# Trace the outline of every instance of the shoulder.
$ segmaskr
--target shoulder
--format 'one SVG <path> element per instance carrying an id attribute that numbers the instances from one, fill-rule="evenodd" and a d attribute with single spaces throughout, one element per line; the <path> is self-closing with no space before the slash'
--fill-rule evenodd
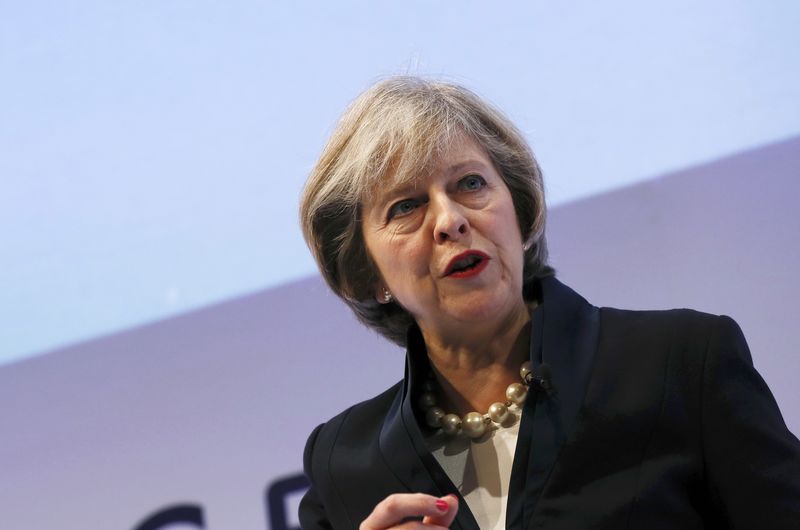
<path id="1" fill-rule="evenodd" d="M 602 307 L 600 311 L 600 330 L 601 340 L 613 343 L 618 346 L 625 345 L 629 348 L 647 346 L 665 348 L 673 351 L 680 350 L 701 352 L 706 350 L 712 342 L 721 336 L 742 336 L 738 326 L 730 317 L 711 314 L 688 309 L 679 309 L 639 311 Z"/>
<path id="2" fill-rule="evenodd" d="M 703 399 L 708 393 L 707 379 L 709 359 L 731 355 L 732 349 L 721 344 L 731 344 L 727 338 L 737 326 L 730 318 L 684 309 L 656 311 L 635 311 L 601 307 L 599 311 L 599 329 L 596 348 L 584 406 L 585 416 L 597 419 L 597 424 L 604 430 L 612 423 L 617 431 L 627 433 L 629 441 L 643 444 L 650 443 L 629 434 L 634 432 L 645 433 L 670 432 L 681 433 L 682 443 L 688 447 L 700 447 Z"/>
<path id="3" fill-rule="evenodd" d="M 304 456 L 307 464 L 311 461 L 312 454 L 316 453 L 318 458 L 321 453 L 329 453 L 338 442 L 356 437 L 361 444 L 377 441 L 383 421 L 389 413 L 401 393 L 402 380 L 379 395 L 351 406 L 319 426 L 311 434 L 306 445 Z"/>
<path id="4" fill-rule="evenodd" d="M 355 404 L 314 429 L 307 441 L 303 456 L 304 472 L 311 486 L 302 499 L 299 510 L 302 528 L 355 527 L 359 518 L 353 516 L 350 503 L 354 485 L 364 483 L 360 479 L 381 464 L 375 458 L 384 421 L 402 395 L 402 381 L 374 398 Z"/>
<path id="5" fill-rule="evenodd" d="M 655 311 L 635 311 L 601 307 L 599 315 L 599 327 L 596 366 L 600 373 L 613 378 L 619 384 L 636 386 L 645 382 L 653 389 L 659 388 L 671 395 L 695 396 L 690 401 L 697 402 L 709 368 L 721 358 L 737 357 L 752 366 L 746 343 L 739 327 L 731 318 L 687 309 L 678 309 Z M 637 374 L 621 381 L 617 378 L 620 374 Z"/>
<path id="6" fill-rule="evenodd" d="M 730 319 L 726 317 L 684 308 L 680 309 L 656 310 L 631 310 L 608 307 L 600 307 L 600 313 L 604 324 L 630 327 L 632 328 L 665 329 L 680 330 L 686 332 L 701 332 L 706 331 L 715 326 L 715 322 L 721 318 Z"/>
<path id="7" fill-rule="evenodd" d="M 656 311 L 635 311 L 601 307 L 597 350 L 594 366 L 594 380 L 597 385 L 614 389 L 621 397 L 638 396 L 642 405 L 652 405 L 656 410 L 667 404 L 670 412 L 684 411 L 686 420 L 699 425 L 701 418 L 701 411 L 710 401 L 728 393 L 732 383 L 747 378 L 752 378 L 759 392 L 770 394 L 754 369 L 751 355 L 742 331 L 736 322 L 728 316 L 711 314 L 687 309 L 679 309 Z"/>
<path id="8" fill-rule="evenodd" d="M 648 310 L 632 310 L 609 307 L 597 307 L 590 303 L 580 295 L 553 277 L 541 279 L 541 286 L 545 306 L 551 303 L 555 309 L 549 312 L 548 317 L 564 322 L 562 328 L 573 334 L 590 329 L 596 330 L 601 344 L 612 344 L 617 348 L 649 346 L 663 346 L 683 341 L 696 347 L 711 335 L 718 326 L 730 323 L 738 329 L 731 319 L 690 309 Z"/>

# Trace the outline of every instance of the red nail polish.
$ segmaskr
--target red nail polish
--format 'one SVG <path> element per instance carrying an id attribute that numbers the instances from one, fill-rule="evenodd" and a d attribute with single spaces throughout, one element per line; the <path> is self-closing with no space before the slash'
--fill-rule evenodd
<path id="1" fill-rule="evenodd" d="M 437 509 L 438 509 L 443 512 L 447 511 L 449 506 L 447 502 L 443 500 L 437 500 L 435 504 L 436 504 Z"/>

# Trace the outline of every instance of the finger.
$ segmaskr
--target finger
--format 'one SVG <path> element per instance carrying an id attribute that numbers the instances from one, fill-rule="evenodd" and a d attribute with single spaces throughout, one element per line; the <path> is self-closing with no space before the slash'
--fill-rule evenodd
<path id="1" fill-rule="evenodd" d="M 447 502 L 447 509 L 435 515 L 423 517 L 423 523 L 441 526 L 447 528 L 451 525 L 457 514 L 459 504 L 458 499 L 454 494 L 449 494 L 438 500 Z"/>
<path id="2" fill-rule="evenodd" d="M 446 527 L 433 524 L 429 524 L 418 520 L 411 520 L 395 526 L 391 526 L 391 530 L 448 530 L 448 528 Z"/>
<path id="3" fill-rule="evenodd" d="M 399 524 L 408 518 L 417 517 L 435 516 L 447 513 L 450 509 L 450 503 L 448 499 L 442 499 L 426 494 L 417 493 L 413 494 L 393 494 L 388 496 L 377 505 L 361 525 L 361 530 L 374 530 L 385 529 Z"/>

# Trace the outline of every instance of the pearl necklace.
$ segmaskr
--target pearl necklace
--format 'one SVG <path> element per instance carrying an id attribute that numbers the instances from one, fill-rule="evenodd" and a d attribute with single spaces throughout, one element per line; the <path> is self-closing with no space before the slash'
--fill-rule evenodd
<path id="1" fill-rule="evenodd" d="M 426 382 L 425 391 L 421 396 L 419 403 L 425 414 L 425 421 L 430 427 L 439 428 L 447 435 L 455 435 L 461 432 L 471 439 L 476 439 L 482 436 L 490 426 L 496 425 L 498 427 L 507 421 L 511 413 L 508 408 L 514 403 L 520 408 L 526 400 L 528 389 L 533 377 L 530 360 L 521 364 L 520 375 L 523 383 L 513 383 L 508 386 L 505 393 L 507 401 L 492 403 L 485 415 L 475 411 L 469 412 L 462 417 L 452 413 L 447 413 L 441 408 L 436 406 L 436 398 L 433 392 L 434 388 L 433 378 Z"/>

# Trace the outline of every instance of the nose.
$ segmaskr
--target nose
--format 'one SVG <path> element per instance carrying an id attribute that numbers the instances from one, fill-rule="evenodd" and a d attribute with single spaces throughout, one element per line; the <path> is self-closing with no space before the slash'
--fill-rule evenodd
<path id="1" fill-rule="evenodd" d="M 446 197 L 435 200 L 434 240 L 438 243 L 443 243 L 447 241 L 458 241 L 468 234 L 470 228 L 469 223 L 460 205 Z"/>

